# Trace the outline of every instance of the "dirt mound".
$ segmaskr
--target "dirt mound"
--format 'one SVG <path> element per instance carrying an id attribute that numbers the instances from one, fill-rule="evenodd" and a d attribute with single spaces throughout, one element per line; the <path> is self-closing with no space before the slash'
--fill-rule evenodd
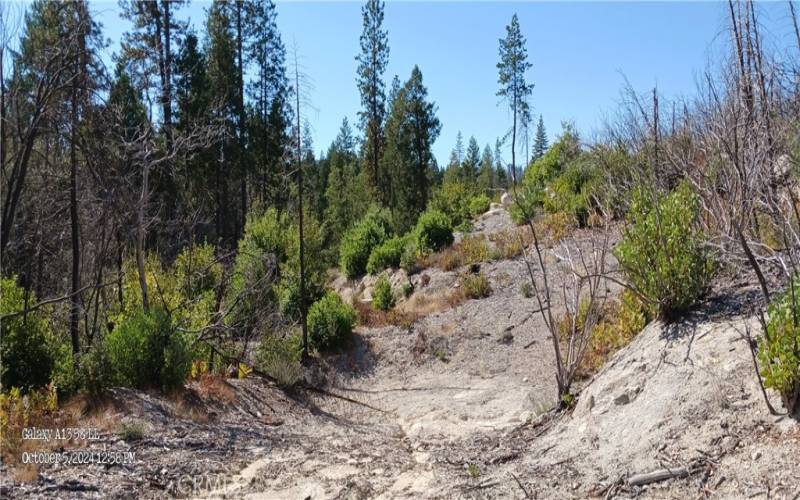
<path id="1" fill-rule="evenodd" d="M 797 498 L 800 492 L 800 423 L 790 418 L 770 415 L 762 398 L 746 342 L 741 335 L 748 319 L 741 318 L 708 320 L 699 314 L 678 324 L 652 323 L 627 347 L 618 353 L 583 391 L 573 413 L 553 424 L 551 428 L 530 443 L 531 447 L 519 461 L 494 471 L 493 477 L 502 478 L 506 489 L 520 491 L 510 474 L 519 478 L 527 490 L 546 498 L 581 498 L 611 492 L 624 497 L 679 498 L 715 493 L 719 498 Z M 682 474 L 687 471 L 690 477 L 656 482 L 646 486 L 630 486 L 629 481 L 635 475 L 666 470 Z"/>

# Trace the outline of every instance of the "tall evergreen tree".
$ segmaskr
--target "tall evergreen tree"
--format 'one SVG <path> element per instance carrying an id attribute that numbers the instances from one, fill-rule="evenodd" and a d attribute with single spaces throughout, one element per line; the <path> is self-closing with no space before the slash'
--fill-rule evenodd
<path id="1" fill-rule="evenodd" d="M 359 114 L 364 135 L 362 155 L 363 159 L 365 179 L 368 187 L 379 200 L 386 204 L 389 197 L 389 187 L 386 179 L 380 179 L 379 166 L 382 155 L 384 139 L 383 129 L 385 113 L 385 95 L 383 75 L 388 63 L 389 51 L 387 30 L 383 29 L 384 11 L 384 3 L 379 0 L 368 0 L 362 8 L 363 28 L 360 38 L 361 53 L 355 58 L 358 62 L 357 82 L 361 97 L 362 109 Z"/>
<path id="2" fill-rule="evenodd" d="M 495 175 L 492 148 L 487 144 L 484 149 L 480 161 L 480 166 L 477 183 L 478 187 L 482 192 L 491 193 L 495 186 Z"/>
<path id="3" fill-rule="evenodd" d="M 440 121 L 435 116 L 436 108 L 435 104 L 427 100 L 427 90 L 424 85 L 421 71 L 415 65 L 409 80 L 394 92 L 386 127 L 386 149 L 382 160 L 383 168 L 391 177 L 391 207 L 397 232 L 402 233 L 408 230 L 426 206 L 429 189 L 429 174 L 433 161 L 431 148 L 441 129 Z"/>
<path id="4" fill-rule="evenodd" d="M 495 143 L 494 154 L 495 170 L 496 186 L 505 189 L 508 187 L 508 182 L 506 170 L 503 164 L 502 153 L 502 141 L 498 138 Z"/>
<path id="5" fill-rule="evenodd" d="M 461 170 L 462 175 L 462 179 L 467 185 L 472 186 L 474 185 L 477 179 L 481 152 L 477 140 L 471 135 Z"/>
<path id="6" fill-rule="evenodd" d="M 535 161 L 542 157 L 548 149 L 548 140 L 542 116 L 540 115 L 537 126 L 535 139 L 533 147 L 533 155 L 532 160 Z"/>
<path id="7" fill-rule="evenodd" d="M 255 172 L 251 173 L 257 186 L 252 190 L 263 206 L 270 205 L 284 206 L 285 191 L 282 187 L 282 180 L 285 176 L 284 153 L 289 142 L 288 133 L 289 119 L 288 82 L 286 74 L 286 51 L 277 27 L 275 6 L 271 0 L 251 0 L 246 3 L 248 37 L 245 46 L 245 52 L 255 70 L 255 78 L 249 83 L 248 90 L 253 106 L 250 116 L 249 138 Z"/>
<path id="8" fill-rule="evenodd" d="M 527 52 L 525 39 L 521 32 L 518 17 L 514 14 L 510 23 L 506 28 L 506 38 L 499 40 L 499 54 L 500 60 L 497 65 L 499 73 L 498 82 L 500 86 L 497 95 L 503 97 L 507 103 L 512 114 L 511 143 L 511 151 L 512 159 L 510 167 L 513 183 L 517 183 L 517 174 L 516 153 L 518 129 L 520 122 L 525 119 L 529 111 L 528 98 L 532 91 L 534 85 L 527 83 L 525 74 L 532 66 L 527 60 Z"/>
<path id="9" fill-rule="evenodd" d="M 167 153 L 173 149 L 173 98 L 173 46 L 179 45 L 187 24 L 178 21 L 174 15 L 174 11 L 179 8 L 184 0 L 121 0 L 122 16 L 132 22 L 133 30 L 123 35 L 122 51 L 125 56 L 138 61 L 144 73 L 144 80 L 148 85 L 148 92 L 151 75 L 156 76 L 158 83 L 155 87 L 158 99 L 161 116 L 161 131 L 164 137 Z M 162 200 L 170 220 L 176 207 L 178 193 L 169 164 L 165 164 L 163 168 L 153 173 L 155 189 L 162 192 Z"/>
<path id="10" fill-rule="evenodd" d="M 364 176 L 359 174 L 356 149 L 357 144 L 348 120 L 344 117 L 339 133 L 328 150 L 327 159 L 329 172 L 327 179 L 325 195 L 325 206 L 323 219 L 328 246 L 337 252 L 341 237 L 350 226 L 363 216 L 369 204 L 369 199 L 365 195 Z M 331 261 L 338 262 L 338 257 L 334 254 Z"/>
<path id="11" fill-rule="evenodd" d="M 232 169 L 231 158 L 235 158 L 238 148 L 236 137 L 236 126 L 238 119 L 237 101 L 238 85 L 236 55 L 236 45 L 226 2 L 219 0 L 215 0 L 209 9 L 207 21 L 207 49 L 209 91 L 214 97 L 215 103 L 213 114 L 226 130 L 226 138 L 216 146 L 215 171 L 215 190 L 216 212 L 215 223 L 217 236 L 231 246 L 236 241 L 236 219 L 231 217 L 231 196 L 231 179 L 236 172 Z"/>

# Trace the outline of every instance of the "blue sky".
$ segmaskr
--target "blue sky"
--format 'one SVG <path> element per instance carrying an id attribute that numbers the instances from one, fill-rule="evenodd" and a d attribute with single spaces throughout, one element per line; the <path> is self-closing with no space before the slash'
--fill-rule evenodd
<path id="1" fill-rule="evenodd" d="M 603 116 L 613 112 L 626 76 L 636 90 L 647 91 L 656 85 L 666 97 L 693 95 L 697 77 L 724 47 L 727 3 L 715 2 L 387 2 L 385 20 L 390 46 L 387 87 L 395 74 L 406 80 L 415 64 L 420 65 L 430 98 L 437 103 L 442 132 L 433 149 L 440 164 L 445 164 L 460 129 L 466 140 L 473 134 L 482 146 L 507 133 L 510 115 L 496 96 L 498 43 L 514 11 L 518 14 L 533 66 L 528 79 L 536 84 L 531 98 L 535 115 L 542 114 L 551 141 L 561 128 L 561 121 L 573 121 L 582 134 L 589 136 L 600 126 Z M 345 115 L 355 125 L 360 100 L 355 83 L 356 60 L 361 23 L 360 2 L 277 2 L 278 24 L 287 48 L 295 42 L 306 72 L 314 85 L 309 97 L 317 110 L 308 112 L 317 152 L 326 149 L 335 136 Z M 122 31 L 128 30 L 128 22 L 120 19 L 116 1 L 92 1 L 96 18 L 104 25 L 104 33 L 112 42 L 108 52 L 117 50 Z M 779 43 L 791 43 L 791 33 L 785 3 L 761 4 L 761 22 Z M 197 1 L 182 9 L 180 15 L 191 20 L 200 34 L 209 2 Z"/>

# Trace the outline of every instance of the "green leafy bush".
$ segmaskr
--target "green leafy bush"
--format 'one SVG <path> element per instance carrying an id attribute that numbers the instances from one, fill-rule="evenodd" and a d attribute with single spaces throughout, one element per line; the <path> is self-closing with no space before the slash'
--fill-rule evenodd
<path id="1" fill-rule="evenodd" d="M 548 192 L 552 193 L 551 185 L 568 167 L 572 163 L 578 161 L 581 156 L 581 151 L 579 137 L 570 125 L 565 125 L 564 130 L 559 138 L 547 151 L 543 156 L 535 161 L 526 169 L 521 182 L 514 194 L 514 202 L 509 210 L 513 221 L 518 225 L 526 222 L 526 217 L 532 219 L 536 213 L 543 205 L 548 196 Z"/>
<path id="2" fill-rule="evenodd" d="M 373 210 L 369 213 L 343 236 L 340 247 L 340 269 L 349 280 L 365 273 L 369 257 L 374 248 L 382 244 L 391 234 L 389 219 L 385 212 Z"/>
<path id="3" fill-rule="evenodd" d="M 698 198 L 685 182 L 667 196 L 659 196 L 644 188 L 640 187 L 634 190 L 628 221 L 622 240 L 615 250 L 615 254 L 627 279 L 638 291 L 657 305 L 660 316 L 668 318 L 686 311 L 696 302 L 705 291 L 713 275 L 714 269 L 713 261 L 705 245 L 705 235 L 695 227 L 699 209 Z"/>
<path id="4" fill-rule="evenodd" d="M 489 197 L 485 194 L 481 193 L 470 200 L 469 209 L 471 217 L 475 217 L 481 215 L 488 211 L 490 206 L 490 201 Z"/>
<path id="5" fill-rule="evenodd" d="M 81 355 L 78 372 L 78 376 L 83 392 L 92 397 L 99 397 L 109 388 L 114 384 L 115 373 L 114 372 L 114 366 L 105 343 L 101 342 L 95 344 L 86 352 Z"/>
<path id="6" fill-rule="evenodd" d="M 400 266 L 402 256 L 407 244 L 410 239 L 406 236 L 402 237 L 396 236 L 387 240 L 383 243 L 372 250 L 368 260 L 366 269 L 368 273 L 375 274 L 388 268 L 395 268 Z"/>
<path id="7" fill-rule="evenodd" d="M 327 292 L 323 297 L 312 305 L 308 314 L 308 331 L 309 341 L 312 347 L 319 351 L 328 351 L 342 347 L 349 341 L 356 318 L 356 313 L 352 306 L 345 304 L 335 292 Z"/>
<path id="8" fill-rule="evenodd" d="M 297 335 L 281 338 L 271 335 L 265 335 L 258 348 L 256 356 L 256 362 L 260 369 L 277 380 L 282 387 L 290 387 L 295 385 L 303 379 L 303 370 L 300 362 L 302 351 L 302 339 Z"/>
<path id="9" fill-rule="evenodd" d="M 39 310 L 0 321 L 0 382 L 5 390 L 15 387 L 25 391 L 45 386 L 49 383 L 54 364 L 53 353 L 49 345 L 52 336 L 49 325 Z M 29 292 L 26 301 L 26 291 L 17 285 L 15 277 L 0 279 L 0 315 L 18 312 L 24 310 L 25 306 L 35 304 L 37 300 L 33 293 Z"/>
<path id="10" fill-rule="evenodd" d="M 287 234 L 289 226 L 288 220 L 274 209 L 269 209 L 262 216 L 248 218 L 244 235 L 238 244 L 238 249 L 227 300 L 229 304 L 238 304 L 229 317 L 229 323 L 240 326 L 247 331 L 255 327 L 260 313 L 274 309 L 276 296 L 273 286 L 277 279 L 278 265 L 286 259 Z"/>
<path id="11" fill-rule="evenodd" d="M 785 407 L 791 412 L 800 412 L 800 326 L 797 322 L 800 317 L 800 277 L 795 277 L 790 289 L 773 299 L 768 307 L 767 328 L 759 343 L 759 358 L 764 385 L 775 390 L 780 393 Z"/>
<path id="12" fill-rule="evenodd" d="M 285 261 L 280 264 L 280 279 L 276 289 L 281 313 L 290 319 L 296 321 L 300 319 L 299 224 L 291 224 L 287 231 L 285 254 Z M 318 257 L 322 254 L 323 242 L 323 236 L 322 229 L 311 214 L 307 214 L 304 220 L 304 241 L 305 299 L 307 306 L 317 300 L 324 294 L 325 274 L 326 269 L 323 260 Z"/>
<path id="13" fill-rule="evenodd" d="M 462 276 L 461 283 L 465 297 L 477 299 L 488 297 L 492 292 L 491 286 L 489 280 L 482 272 L 478 274 L 467 274 Z"/>
<path id="14" fill-rule="evenodd" d="M 208 324 L 215 311 L 217 289 L 222 281 L 223 271 L 222 264 L 216 260 L 214 245 L 205 244 L 191 246 L 184 248 L 173 263 L 172 270 L 176 287 L 180 298 L 180 302 L 183 306 L 176 309 L 176 313 L 182 314 L 181 320 L 191 329 L 199 329 Z"/>
<path id="15" fill-rule="evenodd" d="M 173 327 L 170 316 L 163 309 L 155 308 L 147 312 L 141 311 L 126 319 L 111 332 L 105 339 L 111 361 L 115 371 L 115 382 L 124 386 L 140 388 L 159 387 L 167 390 L 181 387 L 189 373 L 192 360 L 187 340 Z"/>
<path id="16" fill-rule="evenodd" d="M 550 184 L 548 192 L 543 198 L 543 206 L 546 211 L 552 214 L 559 213 L 566 213 L 571 215 L 580 227 L 584 227 L 595 202 L 594 197 L 598 188 L 600 178 L 599 172 L 586 162 L 575 162 L 568 165 L 560 175 Z"/>
<path id="17" fill-rule="evenodd" d="M 395 297 L 390 282 L 385 274 L 379 277 L 373 288 L 372 296 L 373 302 L 373 306 L 377 309 L 385 311 L 391 309 L 395 304 Z"/>
<path id="18" fill-rule="evenodd" d="M 459 226 L 466 221 L 469 221 L 471 216 L 470 205 L 474 191 L 461 181 L 454 180 L 450 180 L 443 183 L 442 187 L 434 192 L 428 206 L 429 210 L 437 211 L 446 215 L 450 222 L 451 227 Z"/>
<path id="19" fill-rule="evenodd" d="M 445 214 L 436 210 L 428 210 L 421 215 L 415 228 L 415 240 L 418 251 L 433 252 L 437 251 L 446 246 L 452 244 L 453 240 L 452 224 Z"/>
<path id="20" fill-rule="evenodd" d="M 404 248 L 400 261 L 400 267 L 410 275 L 418 271 L 419 267 L 417 263 L 418 251 L 415 237 L 411 237 Z"/>

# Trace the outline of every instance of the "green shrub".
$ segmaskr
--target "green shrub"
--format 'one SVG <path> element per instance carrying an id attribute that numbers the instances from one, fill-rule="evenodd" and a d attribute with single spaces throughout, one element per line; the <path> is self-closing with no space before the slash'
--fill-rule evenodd
<path id="1" fill-rule="evenodd" d="M 296 335 L 285 338 L 281 338 L 271 335 L 265 335 L 258 348 L 256 356 L 256 363 L 260 369 L 277 380 L 282 387 L 291 387 L 303 380 L 303 370 L 300 362 L 302 351 L 302 338 Z"/>
<path id="2" fill-rule="evenodd" d="M 759 343 L 759 358 L 764 385 L 775 390 L 780 393 L 785 407 L 791 412 L 800 412 L 800 325 L 796 324 L 800 316 L 800 277 L 795 277 L 790 289 L 773 299 L 768 307 L 767 328 Z"/>
<path id="3" fill-rule="evenodd" d="M 543 156 L 532 163 L 525 171 L 521 182 L 514 195 L 514 202 L 509 210 L 514 223 L 519 225 L 526 222 L 525 216 L 532 219 L 538 210 L 542 207 L 549 195 L 548 192 L 553 193 L 552 183 L 567 169 L 570 164 L 579 160 L 581 156 L 580 142 L 577 134 L 570 125 L 566 125 L 560 137 L 547 151 Z"/>
<path id="4" fill-rule="evenodd" d="M 127 423 L 129 422 L 123 422 L 120 427 L 118 435 L 122 440 L 127 442 L 138 441 L 144 438 L 144 427 L 141 423 L 137 422 Z"/>
<path id="5" fill-rule="evenodd" d="M 477 299 L 488 297 L 492 292 L 491 286 L 489 280 L 482 272 L 478 274 L 467 274 L 462 276 L 461 283 L 465 297 Z"/>
<path id="6" fill-rule="evenodd" d="M 443 183 L 441 187 L 434 192 L 427 209 L 440 212 L 446 215 L 450 222 L 451 227 L 458 226 L 464 222 L 470 220 L 471 213 L 470 206 L 474 191 L 461 181 L 454 180 L 450 180 Z"/>
<path id="7" fill-rule="evenodd" d="M 285 261 L 280 264 L 280 280 L 276 287 L 276 294 L 278 298 L 281 313 L 292 321 L 299 321 L 300 317 L 299 254 L 299 224 L 291 224 L 287 231 L 287 235 L 285 251 Z M 324 294 L 325 274 L 326 268 L 321 256 L 324 241 L 322 229 L 311 214 L 307 214 L 304 220 L 304 247 L 305 257 L 304 261 L 305 279 L 305 301 L 308 306 Z"/>
<path id="8" fill-rule="evenodd" d="M 410 238 L 402 253 L 400 261 L 400 267 L 410 275 L 420 270 L 417 264 L 418 251 L 415 238 Z"/>
<path id="9" fill-rule="evenodd" d="M 183 316 L 177 319 L 184 322 L 189 329 L 199 329 L 207 325 L 215 312 L 217 290 L 222 281 L 223 267 L 221 263 L 217 261 L 214 245 L 205 244 L 187 247 L 181 251 L 172 266 L 173 274 L 175 283 L 182 307 L 176 308 L 176 312 Z"/>
<path id="10" fill-rule="evenodd" d="M 75 361 L 72 352 L 71 342 L 67 341 L 61 342 L 52 342 L 51 349 L 52 357 L 54 362 L 51 377 L 51 381 L 56 388 L 59 397 L 63 398 L 76 393 L 80 386 L 81 381 L 79 375 L 75 369 Z"/>
<path id="11" fill-rule="evenodd" d="M 464 219 L 464 220 L 453 228 L 454 230 L 463 234 L 467 234 L 473 231 L 474 227 L 472 220 L 468 219 Z"/>
<path id="12" fill-rule="evenodd" d="M 586 226 L 589 215 L 596 202 L 594 198 L 597 194 L 600 179 L 599 172 L 586 162 L 577 161 L 566 166 L 563 172 L 549 186 L 549 191 L 543 198 L 543 206 L 546 211 L 552 214 L 559 213 L 569 213 L 581 227 Z"/>
<path id="13" fill-rule="evenodd" d="M 249 218 L 246 224 L 244 236 L 240 240 L 226 303 L 236 305 L 229 315 L 228 322 L 249 331 L 256 327 L 260 312 L 273 310 L 276 299 L 274 285 L 279 264 L 286 259 L 287 235 L 290 224 L 284 215 L 279 214 L 275 209 L 269 209 L 262 216 Z"/>
<path id="14" fill-rule="evenodd" d="M 340 246 L 340 269 L 349 280 L 365 273 L 369 257 L 374 248 L 382 244 L 391 234 L 389 221 L 384 211 L 373 211 L 369 213 L 343 236 Z"/>
<path id="15" fill-rule="evenodd" d="M 641 187 L 634 190 L 626 228 L 622 240 L 615 250 L 615 254 L 627 279 L 638 291 L 657 305 L 661 316 L 666 318 L 687 311 L 705 291 L 713 275 L 714 268 L 713 261 L 705 247 L 705 235 L 695 227 L 699 211 L 698 199 L 685 182 L 667 196 L 659 196 Z"/>
<path id="16" fill-rule="evenodd" d="M 408 299 L 413 293 L 415 289 L 414 284 L 409 281 L 405 283 L 404 283 L 402 287 L 403 296 Z"/>
<path id="17" fill-rule="evenodd" d="M 489 210 L 490 205 L 490 201 L 489 197 L 485 194 L 479 194 L 471 199 L 469 206 L 470 214 L 473 218 L 483 214 Z"/>
<path id="18" fill-rule="evenodd" d="M 114 372 L 114 366 L 105 343 L 99 342 L 94 345 L 80 357 L 80 361 L 78 371 L 78 377 L 80 381 L 82 391 L 91 397 L 99 397 L 109 388 L 114 384 L 115 373 Z"/>
<path id="19" fill-rule="evenodd" d="M 385 274 L 379 277 L 373 288 L 372 297 L 373 301 L 372 304 L 377 309 L 385 311 L 391 309 L 395 304 L 395 297 L 389 280 Z"/>
<path id="20" fill-rule="evenodd" d="M 345 304 L 335 292 L 327 292 L 323 297 L 312 305 L 307 316 L 309 341 L 312 347 L 319 351 L 328 351 L 342 347 L 349 341 L 356 318 L 356 313 L 352 306 Z"/>
<path id="21" fill-rule="evenodd" d="M 520 292 L 524 298 L 529 298 L 533 297 L 533 288 L 530 282 L 529 281 L 525 281 L 521 284 L 520 288 Z"/>
<path id="22" fill-rule="evenodd" d="M 49 343 L 52 337 L 49 325 L 39 310 L 0 321 L 0 383 L 5 390 L 16 387 L 26 391 L 49 384 L 54 365 L 53 353 Z M 17 285 L 15 277 L 0 279 L 0 315 L 23 311 L 26 305 L 31 305 L 37 302 L 35 295 L 29 291 L 26 300 L 26 291 Z"/>
<path id="23" fill-rule="evenodd" d="M 383 243 L 372 250 L 368 260 L 366 269 L 368 273 L 375 274 L 388 268 L 396 268 L 400 266 L 402 255 L 410 238 L 395 236 L 387 240 Z"/>
<path id="24" fill-rule="evenodd" d="M 184 297 L 191 299 L 216 290 L 220 283 L 223 275 L 223 268 L 221 263 L 216 260 L 215 246 L 208 244 L 185 247 L 177 257 L 173 265 L 173 271 L 180 290 Z"/>
<path id="25" fill-rule="evenodd" d="M 122 322 L 106 338 L 106 344 L 115 372 L 115 382 L 124 386 L 140 388 L 159 387 L 166 390 L 178 388 L 182 386 L 189 373 L 192 361 L 187 340 L 173 327 L 170 316 L 163 309 L 155 308 L 147 312 L 141 311 Z"/>
<path id="26" fill-rule="evenodd" d="M 417 223 L 415 230 L 415 239 L 418 250 L 427 252 L 431 251 L 435 252 L 446 246 L 452 244 L 453 238 L 452 226 L 448 218 L 444 213 L 434 210 L 428 210 L 421 215 Z"/>

